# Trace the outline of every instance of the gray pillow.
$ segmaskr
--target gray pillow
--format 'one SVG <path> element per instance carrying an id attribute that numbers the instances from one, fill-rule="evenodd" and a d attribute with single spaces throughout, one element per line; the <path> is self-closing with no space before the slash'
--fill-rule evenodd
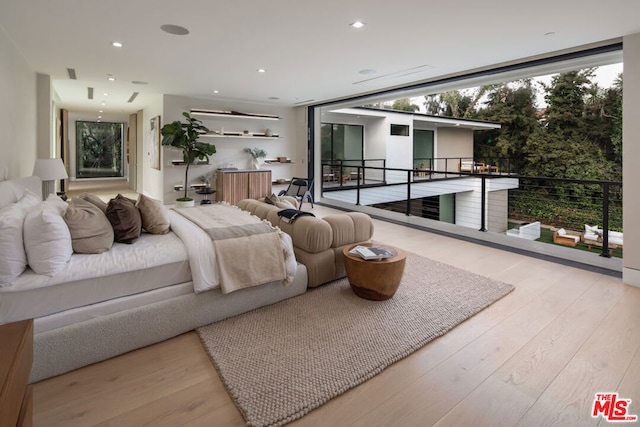
<path id="1" fill-rule="evenodd" d="M 106 202 L 105 202 L 97 196 L 93 194 L 89 193 L 82 193 L 78 198 L 89 202 L 93 204 L 99 208 L 103 213 L 106 212 L 107 204 Z"/>
<path id="2" fill-rule="evenodd" d="M 170 226 L 170 221 L 168 211 L 162 202 L 146 196 L 141 193 L 136 204 L 140 212 L 143 229 L 152 234 L 165 234 L 169 232 Z"/>
<path id="3" fill-rule="evenodd" d="M 104 213 L 94 204 L 86 200 L 74 198 L 71 201 L 63 218 L 69 229 L 71 236 L 73 251 L 77 253 L 82 253 L 91 254 L 104 252 L 111 248 L 114 241 L 114 232 L 111 224 Z"/>

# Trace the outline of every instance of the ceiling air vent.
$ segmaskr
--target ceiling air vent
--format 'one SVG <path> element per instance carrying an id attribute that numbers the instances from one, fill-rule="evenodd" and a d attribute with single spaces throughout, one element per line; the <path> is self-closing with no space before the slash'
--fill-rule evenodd
<path id="1" fill-rule="evenodd" d="M 88 91 L 87 94 L 89 100 L 92 100 L 94 97 L 94 88 L 90 87 L 88 87 L 87 90 Z"/>
<path id="2" fill-rule="evenodd" d="M 137 96 L 138 96 L 139 92 L 133 92 L 131 96 L 130 97 L 127 102 L 130 103 L 134 101 Z"/>
<path id="3" fill-rule="evenodd" d="M 71 68 L 67 68 L 67 71 L 69 79 L 76 80 L 77 78 L 75 69 Z"/>

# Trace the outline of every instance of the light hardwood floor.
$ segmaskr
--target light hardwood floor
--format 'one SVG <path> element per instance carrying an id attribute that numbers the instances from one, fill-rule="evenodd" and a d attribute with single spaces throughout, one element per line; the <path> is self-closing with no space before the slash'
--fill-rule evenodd
<path id="1" fill-rule="evenodd" d="M 552 426 L 586 426 L 607 424 L 590 416 L 595 392 L 618 392 L 621 398 L 632 399 L 630 414 L 640 415 L 640 289 L 623 285 L 621 279 L 569 267 L 376 220 L 374 238 L 433 259 L 515 285 L 515 291 L 449 332 L 360 386 L 345 393 L 290 425 L 295 426 Z M 195 334 L 191 333 L 35 384 L 34 391 L 34 426 L 243 426 L 245 421 L 231 400 Z M 333 211 L 329 208 L 316 206 L 313 210 L 319 217 Z"/>

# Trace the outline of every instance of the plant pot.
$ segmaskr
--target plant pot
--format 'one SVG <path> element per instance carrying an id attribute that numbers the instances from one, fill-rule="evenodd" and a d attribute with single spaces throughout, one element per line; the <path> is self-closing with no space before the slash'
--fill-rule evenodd
<path id="1" fill-rule="evenodd" d="M 193 207 L 195 204 L 193 199 L 185 199 L 181 200 L 176 200 L 175 205 L 176 208 L 180 208 Z"/>

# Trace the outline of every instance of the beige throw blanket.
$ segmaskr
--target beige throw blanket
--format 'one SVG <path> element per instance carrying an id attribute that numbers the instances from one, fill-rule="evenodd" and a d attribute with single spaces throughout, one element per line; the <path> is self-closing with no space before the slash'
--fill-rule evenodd
<path id="1" fill-rule="evenodd" d="M 285 260 L 285 255 L 281 245 L 280 230 L 245 211 L 225 204 L 216 204 L 175 210 L 180 214 L 203 229 L 211 238 L 215 251 L 216 263 L 222 292 L 227 293 L 240 289 L 275 281 L 287 281 L 287 275 Z"/>

